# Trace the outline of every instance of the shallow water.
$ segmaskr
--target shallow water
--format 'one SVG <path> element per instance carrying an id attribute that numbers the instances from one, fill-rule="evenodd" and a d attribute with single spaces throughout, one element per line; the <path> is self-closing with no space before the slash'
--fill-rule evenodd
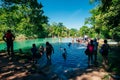
<path id="1" fill-rule="evenodd" d="M 60 47 L 56 47 L 54 46 L 58 46 L 58 43 L 54 43 L 56 44 L 53 44 L 55 51 L 54 55 L 53 53 L 52 56 L 52 63 L 55 64 L 56 64 L 68 67 L 81 68 L 83 68 L 87 66 L 86 64 L 87 60 L 86 55 L 85 56 L 84 51 L 86 47 L 82 45 L 77 43 L 73 43 L 70 47 L 68 47 L 68 43 L 63 43 L 59 44 Z M 63 48 L 66 48 L 67 51 L 66 60 L 64 59 L 62 55 L 63 51 Z"/>
<path id="2" fill-rule="evenodd" d="M 53 53 L 51 57 L 52 61 L 52 64 L 59 66 L 64 66 L 64 69 L 66 66 L 66 68 L 70 67 L 68 68 L 86 68 L 87 66 L 87 57 L 84 53 L 84 51 L 86 47 L 84 44 L 80 44 L 75 42 L 71 44 L 70 48 L 68 45 L 70 41 L 71 42 L 72 42 L 72 38 L 66 38 L 59 40 L 61 39 L 56 38 L 52 39 L 53 38 L 47 38 L 43 39 L 37 39 L 31 40 L 19 41 L 15 41 L 14 44 L 14 50 L 23 49 L 21 50 L 26 51 L 27 48 L 27 51 L 30 51 L 30 47 L 31 48 L 33 43 L 34 43 L 39 47 L 41 45 L 43 45 L 45 48 L 45 42 L 48 41 L 53 45 L 54 49 L 54 55 Z M 66 60 L 64 59 L 62 55 L 63 51 L 63 48 L 66 48 L 67 52 Z M 6 43 L 1 43 L 0 46 L 0 50 L 2 50 L 6 49 L 5 44 Z"/>

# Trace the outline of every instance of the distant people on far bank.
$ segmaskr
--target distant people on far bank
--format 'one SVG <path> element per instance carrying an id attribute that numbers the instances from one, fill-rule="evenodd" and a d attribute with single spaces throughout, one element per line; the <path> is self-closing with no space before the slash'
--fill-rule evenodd
<path id="1" fill-rule="evenodd" d="M 98 43 L 96 38 L 93 40 L 94 50 L 93 54 L 94 58 L 94 62 L 96 65 L 97 61 L 97 55 L 98 47 L 99 43 Z"/>
<path id="2" fill-rule="evenodd" d="M 88 36 L 86 35 L 84 35 L 84 40 L 87 41 L 88 40 Z"/>
<path id="3" fill-rule="evenodd" d="M 54 54 L 54 49 L 52 45 L 48 42 L 46 42 L 46 55 L 48 62 L 47 60 L 48 64 L 50 62 L 51 64 L 51 59 L 52 51 Z"/>
<path id="4" fill-rule="evenodd" d="M 11 30 L 6 30 L 8 31 L 4 34 L 3 39 L 6 43 L 7 47 L 7 51 L 9 56 L 13 56 L 14 54 L 14 50 L 13 47 L 14 49 L 14 44 L 13 43 L 15 39 L 15 37 L 13 33 L 12 34 Z"/>
<path id="5" fill-rule="evenodd" d="M 107 64 L 108 62 L 108 55 L 110 48 L 109 43 L 108 45 L 107 40 L 104 40 L 104 43 L 101 47 L 100 52 L 102 55 L 103 59 L 103 63 Z"/>

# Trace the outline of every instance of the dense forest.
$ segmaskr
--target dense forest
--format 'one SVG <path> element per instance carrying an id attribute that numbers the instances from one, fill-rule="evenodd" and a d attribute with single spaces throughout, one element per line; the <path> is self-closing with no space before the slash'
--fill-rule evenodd
<path id="1" fill-rule="evenodd" d="M 6 30 L 11 29 L 14 34 L 15 34 L 16 38 L 37 38 L 52 37 L 56 36 L 57 37 L 84 37 L 82 36 L 87 35 L 90 37 L 109 38 L 119 41 L 120 39 L 120 4 L 119 6 L 120 2 L 119 0 L 89 0 L 90 2 L 94 4 L 94 3 L 98 5 L 93 9 L 89 12 L 93 15 L 85 20 L 85 25 L 81 26 L 77 26 L 81 28 L 79 30 L 72 28 L 74 29 L 68 29 L 62 22 L 56 23 L 48 24 L 49 20 L 49 16 L 45 16 L 44 13 L 43 8 L 44 6 L 36 0 L 0 0 L 0 28 L 1 26 L 0 33 L 0 40 L 2 40 L 2 37 Z M 86 26 L 86 24 L 90 24 L 92 26 Z"/>

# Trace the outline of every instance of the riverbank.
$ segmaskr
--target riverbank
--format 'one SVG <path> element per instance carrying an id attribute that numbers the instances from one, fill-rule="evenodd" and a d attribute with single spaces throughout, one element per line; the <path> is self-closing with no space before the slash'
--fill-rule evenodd
<path id="1" fill-rule="evenodd" d="M 88 68 L 84 69 L 76 68 L 66 68 L 64 66 L 56 65 L 47 65 L 45 66 L 41 69 L 39 69 L 39 67 L 31 61 L 31 56 L 29 56 L 22 54 L 16 53 L 15 57 L 13 58 L 8 57 L 6 53 L 5 52 L 1 52 L 0 55 L 0 79 L 3 80 L 69 80 L 67 79 L 72 80 L 84 80 L 82 79 L 89 80 L 114 80 L 111 76 L 110 78 L 110 73 L 106 72 L 104 68 L 100 67 L 96 67 L 92 66 Z M 63 70 L 64 67 L 65 69 Z"/>

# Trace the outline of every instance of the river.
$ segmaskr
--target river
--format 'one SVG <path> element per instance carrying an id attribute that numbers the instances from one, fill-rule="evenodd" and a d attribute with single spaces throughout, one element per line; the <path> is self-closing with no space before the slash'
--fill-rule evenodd
<path id="1" fill-rule="evenodd" d="M 68 45 L 71 41 L 72 42 L 72 38 L 64 38 L 60 40 L 61 39 L 55 38 L 45 38 L 43 39 L 35 39 L 31 40 L 17 41 L 14 42 L 14 49 L 15 51 L 21 49 L 24 51 L 29 51 L 30 53 L 30 48 L 31 48 L 33 43 L 35 43 L 37 46 L 38 48 L 41 44 L 42 45 L 45 47 L 46 40 L 47 41 L 48 41 L 53 45 L 54 49 L 54 54 L 52 54 L 52 63 L 58 65 L 64 66 L 64 67 L 79 68 L 86 68 L 87 66 L 87 57 L 84 53 L 84 51 L 86 47 L 84 44 L 82 44 L 75 42 L 71 44 L 70 48 Z M 66 60 L 64 59 L 62 55 L 63 51 L 63 48 L 66 48 L 67 52 Z M 0 50 L 5 50 L 6 48 L 6 47 L 5 43 L 0 43 Z"/>

